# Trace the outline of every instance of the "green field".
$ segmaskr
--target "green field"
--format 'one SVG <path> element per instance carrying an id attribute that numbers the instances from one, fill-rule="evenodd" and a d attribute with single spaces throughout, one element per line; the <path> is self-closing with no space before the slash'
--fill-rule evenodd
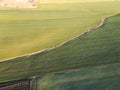
<path id="1" fill-rule="evenodd" d="M 70 3 L 83 2 L 97 2 L 100 1 L 98 2 L 103 1 L 120 1 L 118 0 L 68 0 L 70 1 L 66 0 L 41 0 L 40 3 Z"/>
<path id="2" fill-rule="evenodd" d="M 115 1 L 111 1 L 107 2 L 95 2 L 75 3 L 67 3 L 55 4 L 57 3 L 51 4 L 41 4 L 35 9 L 16 9 L 0 8 L 0 60 L 1 60 L 18 56 L 26 54 L 31 53 L 58 45 L 63 42 L 69 40 L 74 37 L 81 34 L 82 33 L 95 25 L 97 25 L 101 18 L 119 13 L 120 11 L 120 7 L 119 2 Z"/>
<path id="3" fill-rule="evenodd" d="M 37 86 L 38 84 L 38 89 L 36 90 L 120 90 L 120 85 L 119 87 L 120 81 L 120 65 L 118 66 L 116 66 L 104 68 L 91 69 L 83 70 L 76 72 L 67 73 L 62 75 L 51 76 L 47 76 L 39 79 L 38 83 Z"/>
<path id="4" fill-rule="evenodd" d="M 80 37 L 69 43 L 63 46 L 50 51 L 45 52 L 41 54 L 37 54 L 29 57 L 24 57 L 0 63 L 0 82 L 3 82 L 17 79 L 29 77 L 38 75 L 42 77 L 50 73 L 67 70 L 90 67 L 102 65 L 112 64 L 116 63 L 120 63 L 120 39 L 120 30 L 119 32 L 120 24 L 119 26 L 120 20 L 120 15 L 116 15 L 108 19 L 102 27 L 89 33 L 89 34 L 83 37 Z"/>

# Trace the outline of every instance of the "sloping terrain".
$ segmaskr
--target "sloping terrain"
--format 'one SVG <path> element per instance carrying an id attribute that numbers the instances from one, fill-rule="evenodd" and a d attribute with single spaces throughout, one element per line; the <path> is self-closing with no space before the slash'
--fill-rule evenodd
<path id="1" fill-rule="evenodd" d="M 39 88 L 36 90 L 120 90 L 120 65 L 116 65 L 118 66 L 107 67 L 97 68 L 83 70 L 75 72 L 68 73 L 60 75 L 51 76 L 47 76 L 39 79 L 37 86 Z"/>
<path id="2" fill-rule="evenodd" d="M 84 3 L 75 3 L 55 4 L 42 4 L 38 5 L 38 8 L 34 9 L 6 9 L 0 8 L 0 60 L 6 59 L 27 54 L 36 52 L 44 49 L 53 47 L 71 39 L 72 38 L 77 36 L 84 32 L 95 25 L 97 25 L 101 18 L 105 18 L 104 17 L 113 15 L 120 12 L 120 7 L 119 2 L 88 2 Z"/>
<path id="3" fill-rule="evenodd" d="M 70 71 L 57 74 L 59 75 L 48 76 L 41 78 L 38 81 L 38 85 L 37 83 L 38 90 L 119 90 L 120 88 L 119 84 L 120 82 L 120 63 L 112 63 L 114 64 L 98 65 L 97 67 L 93 67 L 83 68 L 79 70 L 73 70 L 72 72 Z M 108 36 L 109 36 L 113 36 L 111 34 L 115 33 L 110 30 L 117 31 L 115 30 L 117 29 L 119 30 L 118 26 L 120 21 L 120 15 L 117 15 L 117 16 L 113 18 L 113 17 L 107 21 L 103 27 L 97 30 L 106 30 L 105 31 L 101 31 L 102 33 L 109 32 L 110 35 L 107 34 L 100 39 L 104 39 L 109 41 L 104 41 L 107 43 L 111 41 L 113 39 L 110 37 L 107 40 Z M 113 46 L 115 45 L 111 44 L 107 45 L 110 46 L 112 50 L 108 52 L 106 56 L 103 57 L 105 57 L 109 56 L 114 57 L 116 57 L 112 59 L 120 61 L 120 46 L 119 48 L 120 42 L 120 36 L 117 35 L 113 42 L 116 41 L 118 41 L 119 42 L 115 44 L 119 45 L 117 46 L 113 49 L 112 45 Z M 111 59 L 105 59 L 103 62 L 106 60 L 108 61 Z M 115 53 L 116 49 L 118 49 L 117 53 Z M 98 37 L 95 39 L 98 39 L 99 35 L 95 37 Z M 109 54 L 112 52 L 113 55 Z M 98 34 L 100 32 L 96 31 Z M 120 34 L 120 31 L 117 32 Z M 111 31 L 106 31 L 108 30 L 109 30 Z M 104 48 L 103 52 L 105 50 Z M 107 24 L 107 28 L 106 26 Z M 99 48 L 98 50 L 100 50 Z M 103 56 L 102 54 L 101 56 Z M 89 38 L 89 35 L 88 36 Z M 71 73 L 68 73 L 69 72 Z"/>
<path id="4" fill-rule="evenodd" d="M 65 45 L 50 51 L 47 51 L 41 54 L 37 54 L 29 57 L 25 57 L 19 58 L 13 60 L 2 62 L 0 64 L 0 73 L 1 71 L 0 78 L 0 82 L 3 82 L 17 79 L 29 77 L 38 75 L 39 76 L 41 77 L 55 72 L 64 71 L 81 68 L 93 67 L 101 65 L 115 64 L 119 65 L 120 61 L 120 29 L 119 31 L 120 25 L 119 26 L 120 20 L 120 15 L 116 15 L 108 19 L 102 27 L 98 29 L 91 32 L 83 37 L 80 37 L 70 42 Z"/>

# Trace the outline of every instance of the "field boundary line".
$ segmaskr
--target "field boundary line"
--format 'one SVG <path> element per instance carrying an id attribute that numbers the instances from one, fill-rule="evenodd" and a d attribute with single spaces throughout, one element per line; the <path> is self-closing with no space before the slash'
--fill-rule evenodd
<path id="1" fill-rule="evenodd" d="M 33 55 L 44 53 L 44 52 L 52 50 L 65 45 L 66 44 L 67 44 L 76 39 L 80 37 L 82 37 L 89 33 L 90 32 L 99 28 L 103 26 L 105 21 L 112 16 L 108 16 L 106 17 L 101 19 L 99 24 L 94 26 L 93 27 L 89 29 L 77 36 L 72 38 L 72 39 L 66 41 L 60 44 L 53 47 L 44 49 L 36 52 L 31 53 L 18 56 L 11 58 L 0 60 L 0 64 L 2 62 L 8 61 L 9 59 L 9 61 L 15 59 L 26 57 L 29 57 Z"/>

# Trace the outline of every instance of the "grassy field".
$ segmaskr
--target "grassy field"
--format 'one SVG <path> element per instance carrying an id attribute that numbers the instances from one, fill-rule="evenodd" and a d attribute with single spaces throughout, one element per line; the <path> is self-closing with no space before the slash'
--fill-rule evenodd
<path id="1" fill-rule="evenodd" d="M 120 39 L 120 29 L 119 31 L 120 25 L 119 26 L 120 20 L 120 15 L 116 15 L 108 19 L 102 27 L 89 33 L 89 34 L 83 37 L 80 37 L 69 43 L 63 46 L 47 52 L 41 53 L 43 54 L 38 54 L 28 57 L 24 57 L 8 61 L 4 62 L 0 62 L 0 82 L 3 82 L 17 79 L 24 78 L 36 75 L 40 75 L 41 77 L 53 72 L 75 69 L 80 68 L 84 68 L 94 66 L 104 65 L 109 64 L 120 63 Z"/>
<path id="2" fill-rule="evenodd" d="M 120 0 L 68 0 L 70 1 L 66 0 L 41 0 L 40 3 L 70 3 L 83 2 L 97 2 L 100 1 L 98 2 L 103 1 L 120 1 Z"/>
<path id="3" fill-rule="evenodd" d="M 112 67 L 92 69 L 82 70 L 77 72 L 73 72 L 60 75 L 52 76 L 47 76 L 39 79 L 38 84 L 38 90 L 120 90 L 120 85 L 119 87 L 120 81 L 120 65 L 118 66 L 114 66 Z"/>
<path id="4" fill-rule="evenodd" d="M 79 35 L 88 29 L 92 27 L 97 24 L 100 20 L 102 18 L 111 15 L 113 15 L 120 12 L 120 7 L 119 2 L 115 1 L 111 1 L 107 2 L 96 2 L 76 3 L 72 3 L 66 4 L 68 3 L 60 4 L 41 4 L 35 9 L 16 9 L 0 8 L 0 60 L 10 58 L 17 56 L 35 52 L 47 48 L 53 47 L 78 35 Z"/>

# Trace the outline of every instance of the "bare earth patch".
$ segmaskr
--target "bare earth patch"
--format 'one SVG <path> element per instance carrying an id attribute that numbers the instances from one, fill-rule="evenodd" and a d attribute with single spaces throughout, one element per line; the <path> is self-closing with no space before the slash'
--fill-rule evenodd
<path id="1" fill-rule="evenodd" d="M 20 8 L 36 8 L 37 7 L 36 4 L 36 0 L 1 0 L 0 2 L 0 6 L 7 7 Z"/>

